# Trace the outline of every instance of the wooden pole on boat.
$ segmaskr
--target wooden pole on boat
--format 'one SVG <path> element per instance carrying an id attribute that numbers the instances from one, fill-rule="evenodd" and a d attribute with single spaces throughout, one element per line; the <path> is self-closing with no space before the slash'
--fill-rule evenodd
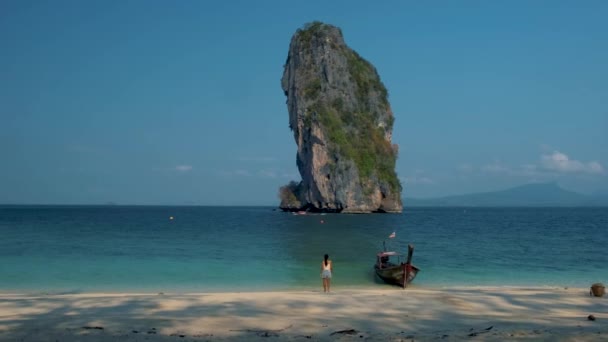
<path id="1" fill-rule="evenodd" d="M 407 282 L 409 278 L 411 269 L 411 261 L 412 259 L 414 246 L 410 244 L 408 246 L 408 255 L 406 263 L 404 265 L 404 273 L 403 288 L 407 288 Z"/>
<path id="2" fill-rule="evenodd" d="M 408 247 L 408 255 L 406 263 L 409 264 L 411 264 L 411 260 L 413 255 L 414 246 L 411 244 L 409 244 Z"/>
<path id="3" fill-rule="evenodd" d="M 407 278 L 409 274 L 408 275 L 407 268 L 408 270 L 407 264 L 403 263 L 402 264 L 403 270 L 402 287 L 404 290 L 407 286 Z"/>

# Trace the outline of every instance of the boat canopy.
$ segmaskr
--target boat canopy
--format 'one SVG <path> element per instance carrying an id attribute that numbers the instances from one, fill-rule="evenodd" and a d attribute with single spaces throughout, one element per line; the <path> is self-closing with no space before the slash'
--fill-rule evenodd
<path id="1" fill-rule="evenodd" d="M 401 255 L 401 254 L 394 251 L 388 251 L 386 252 L 381 252 L 377 254 L 378 257 L 389 256 L 397 256 Z"/>

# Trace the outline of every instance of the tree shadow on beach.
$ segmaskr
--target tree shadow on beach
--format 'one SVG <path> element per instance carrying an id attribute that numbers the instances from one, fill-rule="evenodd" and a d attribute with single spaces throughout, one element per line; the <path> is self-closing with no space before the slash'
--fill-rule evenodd
<path id="1" fill-rule="evenodd" d="M 76 340 L 97 341 L 121 339 L 170 340 L 177 338 L 191 341 L 244 339 L 251 340 L 278 337 L 290 339 L 341 340 L 368 338 L 380 340 L 412 339 L 417 340 L 448 339 L 490 339 L 547 338 L 546 333 L 564 339 L 584 339 L 580 336 L 606 336 L 608 332 L 608 301 L 604 298 L 589 297 L 580 290 L 550 289 L 519 289 L 514 292 L 502 289 L 439 289 L 435 290 L 386 288 L 380 291 L 347 290 L 329 294 L 319 292 L 203 294 L 63 294 L 41 295 L 0 295 L 0 340 L 29 341 L 54 341 L 77 336 Z M 589 313 L 598 317 L 597 322 L 586 319 Z"/>

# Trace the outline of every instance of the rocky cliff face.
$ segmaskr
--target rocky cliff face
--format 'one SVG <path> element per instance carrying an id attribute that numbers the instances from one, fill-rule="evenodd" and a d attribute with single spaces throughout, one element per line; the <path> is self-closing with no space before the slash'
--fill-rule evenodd
<path id="1" fill-rule="evenodd" d="M 286 210 L 302 210 L 351 213 L 380 212 L 402 212 L 401 185 L 394 170 L 398 147 L 391 144 L 393 117 L 388 100 L 388 94 L 374 67 L 346 45 L 340 29 L 331 25 L 315 22 L 297 30 L 292 38 L 281 84 L 286 97 L 289 114 L 289 124 L 297 144 L 297 165 L 302 178 L 301 182 L 292 182 L 280 189 L 281 209 Z"/>

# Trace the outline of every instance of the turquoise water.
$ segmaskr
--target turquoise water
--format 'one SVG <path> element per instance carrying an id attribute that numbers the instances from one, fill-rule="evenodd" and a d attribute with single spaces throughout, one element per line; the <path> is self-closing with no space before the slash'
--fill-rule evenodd
<path id="1" fill-rule="evenodd" d="M 70 292 L 109 291 L 152 291 L 157 292 L 204 291 L 317 290 L 321 285 L 319 271 L 323 254 L 328 253 L 334 262 L 333 288 L 381 287 L 385 285 L 375 278 L 372 269 L 375 255 L 391 232 L 396 231 L 395 245 L 405 252 L 409 242 L 415 245 L 413 263 L 422 270 L 414 282 L 417 287 L 455 286 L 460 285 L 567 286 L 587 287 L 591 282 L 608 281 L 608 255 L 604 250 L 608 244 L 608 208 L 407 208 L 403 214 L 350 215 L 336 214 L 298 216 L 264 207 L 249 207 L 45 206 L 0 206 L 0 291 L 47 291 Z"/>

